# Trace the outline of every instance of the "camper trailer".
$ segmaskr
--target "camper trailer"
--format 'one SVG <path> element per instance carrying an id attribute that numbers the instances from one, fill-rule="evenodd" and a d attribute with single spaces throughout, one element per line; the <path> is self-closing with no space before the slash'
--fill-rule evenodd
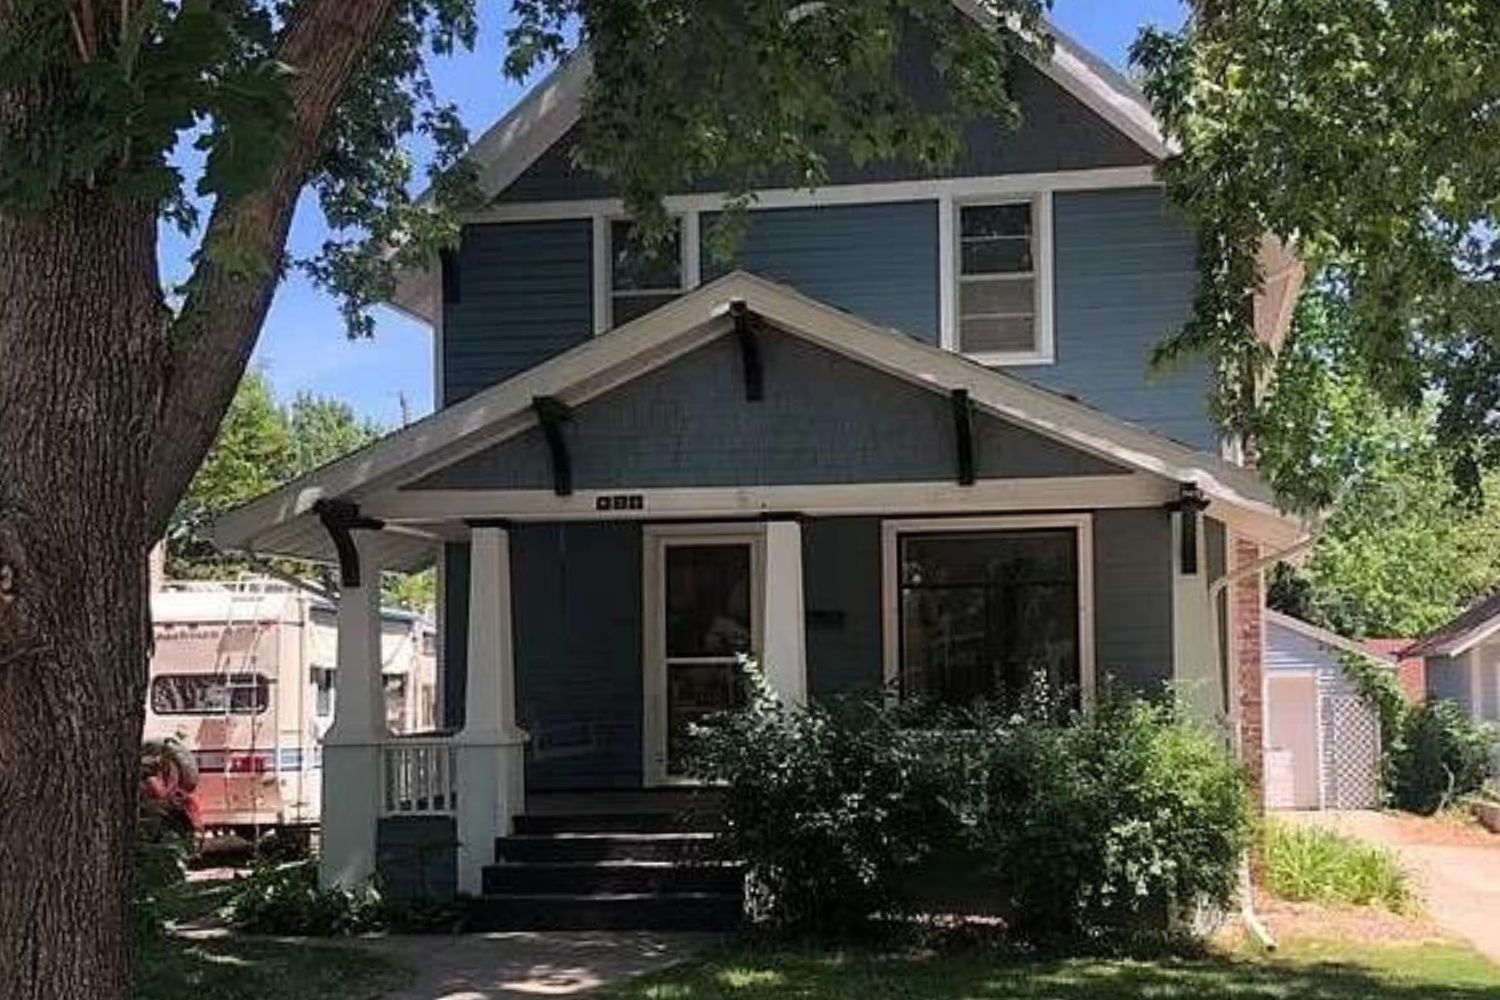
<path id="1" fill-rule="evenodd" d="M 167 583 L 151 597 L 156 638 L 147 695 L 145 738 L 176 738 L 194 753 L 200 773 L 198 795 L 205 830 L 258 836 L 275 829 L 313 827 L 319 820 L 322 739 L 335 715 L 336 622 L 334 606 L 326 600 L 277 580 L 255 578 L 224 582 L 189 581 Z M 392 733 L 420 732 L 434 727 L 436 708 L 435 630 L 424 618 L 407 612 L 387 609 L 383 614 L 382 670 L 385 684 L 387 723 Z"/>

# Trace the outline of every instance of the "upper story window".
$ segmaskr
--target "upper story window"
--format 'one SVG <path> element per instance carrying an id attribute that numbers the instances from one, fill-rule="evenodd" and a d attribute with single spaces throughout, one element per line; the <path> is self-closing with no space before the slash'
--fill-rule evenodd
<path id="1" fill-rule="evenodd" d="M 680 296 L 686 288 L 685 278 L 683 224 L 679 217 L 666 239 L 648 248 L 634 238 L 632 222 L 615 219 L 608 224 L 607 260 L 609 264 L 608 286 L 610 316 L 606 329 L 618 326 L 635 319 Z"/>
<path id="2" fill-rule="evenodd" d="M 957 204 L 954 208 L 957 246 L 954 261 L 953 348 L 986 365 L 1051 361 L 1053 356 L 1049 290 L 1051 253 L 1049 205 L 1045 197 L 1032 200 Z"/>

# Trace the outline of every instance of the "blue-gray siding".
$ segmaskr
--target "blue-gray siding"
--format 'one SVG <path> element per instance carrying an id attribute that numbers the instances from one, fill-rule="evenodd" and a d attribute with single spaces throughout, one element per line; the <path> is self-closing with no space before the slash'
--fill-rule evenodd
<path id="1" fill-rule="evenodd" d="M 1359 695 L 1358 687 L 1347 676 L 1342 667 L 1343 656 L 1350 655 L 1340 648 L 1319 641 L 1303 633 L 1280 624 L 1268 616 L 1265 621 L 1265 649 L 1264 666 L 1267 671 L 1273 673 L 1288 671 L 1314 671 L 1319 674 L 1320 690 L 1327 695 Z"/>
<path id="2" fill-rule="evenodd" d="M 790 335 L 767 330 L 759 335 L 766 398 L 752 403 L 745 398 L 740 349 L 734 337 L 722 337 L 579 408 L 564 429 L 578 489 L 794 485 L 953 480 L 956 449 L 951 404 L 945 396 L 888 375 Z M 977 471 L 981 478 L 1025 478 L 1117 474 L 1123 468 L 985 415 L 975 420 Z M 536 428 L 427 477 L 409 489 L 545 489 L 551 485 L 549 456 L 542 433 Z"/>
<path id="3" fill-rule="evenodd" d="M 762 210 L 751 214 L 746 231 L 730 261 L 716 259 L 712 246 L 715 215 L 703 216 L 702 278 L 707 281 L 738 268 L 796 287 L 806 295 L 930 343 L 938 341 L 939 317 L 938 206 L 933 200 L 915 202 Z"/>
<path id="4" fill-rule="evenodd" d="M 465 227 L 455 262 L 457 277 L 449 283 L 457 292 L 456 301 L 445 301 L 442 336 L 443 405 L 449 405 L 587 341 L 592 335 L 592 222 L 582 219 Z"/>
<path id="5" fill-rule="evenodd" d="M 1094 518 L 1094 542 L 1096 675 L 1102 684 L 1107 680 L 1125 689 L 1151 695 L 1162 694 L 1173 673 L 1172 602 L 1172 540 L 1170 515 L 1157 509 L 1099 511 Z"/>
<path id="6" fill-rule="evenodd" d="M 1200 359 L 1174 372 L 1152 373 L 1148 363 L 1152 349 L 1187 320 L 1197 285 L 1195 238 L 1158 189 L 1060 193 L 1054 199 L 1056 348 L 1056 364 L 1013 369 L 1014 373 L 1081 399 L 1095 407 L 1196 447 L 1217 451 L 1217 435 L 1208 417 L 1209 369 Z"/>
<path id="7" fill-rule="evenodd" d="M 641 529 L 637 524 L 518 525 L 511 533 L 518 710 L 519 722 L 530 734 L 528 786 L 539 789 L 564 788 L 635 787 L 642 781 L 641 716 L 643 702 Z"/>
<path id="8" fill-rule="evenodd" d="M 528 754 L 528 787 L 539 790 L 633 786 L 641 778 L 642 648 L 642 533 L 637 524 L 575 524 L 567 525 L 516 525 L 512 530 L 512 562 L 519 717 L 534 739 Z M 818 698 L 877 694 L 884 684 L 881 520 L 868 518 L 812 519 L 804 525 L 804 569 L 809 689 Z M 1099 676 L 1131 690 L 1159 695 L 1171 676 L 1170 519 L 1160 510 L 1097 511 L 1094 522 L 1095 644 Z M 451 602 L 445 616 L 449 654 L 445 663 L 450 722 L 462 721 L 464 659 L 451 654 L 462 645 L 469 615 L 463 601 Z M 448 562 L 449 601 L 466 565 L 464 547 L 454 547 Z"/>
<path id="9" fill-rule="evenodd" d="M 1152 372 L 1147 361 L 1153 348 L 1187 319 L 1196 286 L 1195 241 L 1188 227 L 1167 205 L 1160 190 L 1153 188 L 1059 193 L 1054 198 L 1056 363 L 1009 368 L 1009 372 L 1078 398 L 1091 405 L 1197 447 L 1214 450 L 1218 436 L 1208 416 L 1208 365 L 1198 360 L 1172 371 Z M 593 324 L 589 220 L 468 227 L 459 263 L 460 302 L 446 309 L 444 329 L 445 400 L 452 402 L 587 340 Z M 935 341 L 939 300 L 937 202 L 769 210 L 753 214 L 737 263 L 788 283 L 810 295 L 923 340 Z M 705 257 L 706 277 L 725 267 Z"/>
<path id="10" fill-rule="evenodd" d="M 935 176 L 964 177 L 1149 165 L 1152 157 L 1046 76 L 1024 64 L 1013 71 L 1013 92 L 1024 114 L 1017 129 L 1008 131 L 992 120 L 977 120 L 965 128 L 961 152 L 951 164 L 935 170 L 904 163 L 874 163 L 860 167 L 837 155 L 831 155 L 829 173 L 832 184 L 879 183 L 922 179 Z M 573 164 L 579 134 L 575 128 L 558 141 L 499 196 L 502 201 L 529 202 L 607 198 L 616 196 L 615 187 Z M 919 55 L 905 62 L 905 78 L 916 98 L 931 105 L 941 100 L 935 79 Z M 724 190 L 723 179 L 707 177 L 692 186 L 692 190 L 703 192 Z M 791 186 L 796 182 L 784 181 L 765 186 Z"/>

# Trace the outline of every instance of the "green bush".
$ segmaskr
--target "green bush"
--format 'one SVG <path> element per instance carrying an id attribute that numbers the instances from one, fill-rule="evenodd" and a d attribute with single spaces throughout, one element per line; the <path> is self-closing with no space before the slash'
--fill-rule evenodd
<path id="1" fill-rule="evenodd" d="M 696 764 L 698 776 L 724 783 L 728 847 L 751 865 L 754 909 L 772 926 L 785 931 L 848 932 L 874 916 L 917 909 L 924 865 L 957 855 L 969 863 L 968 881 L 1018 934 L 1035 939 L 1111 937 L 1159 923 L 1173 904 L 1203 900 L 1227 905 L 1235 889 L 1238 860 L 1248 840 L 1249 822 L 1243 775 L 1221 746 L 1206 734 L 1175 720 L 1168 710 L 1137 701 L 1109 701 L 1089 716 L 1076 715 L 1043 695 L 1032 696 L 1015 715 L 961 714 L 870 704 L 788 709 L 756 683 L 761 690 L 748 710 L 726 717 L 700 734 Z"/>
<path id="2" fill-rule="evenodd" d="M 1283 899 L 1302 902 L 1339 903 L 1362 906 L 1382 906 L 1398 912 L 1408 907 L 1412 898 L 1405 873 L 1391 852 L 1328 831 L 1272 822 L 1266 828 L 1263 850 L 1266 882 L 1272 892 Z"/>
<path id="3" fill-rule="evenodd" d="M 324 889 L 319 884 L 317 863 L 316 859 L 288 864 L 263 864 L 235 886 L 226 908 L 230 923 L 239 929 L 252 933 L 321 937 L 354 934 L 378 928 L 382 922 L 382 901 L 379 893 L 372 886 L 356 890 Z"/>
<path id="4" fill-rule="evenodd" d="M 1438 701 L 1411 707 L 1402 721 L 1401 736 L 1392 754 L 1391 771 L 1393 777 L 1392 798 L 1397 808 L 1430 816 L 1462 797 L 1480 791 L 1495 774 L 1497 738 L 1493 727 L 1474 719 L 1452 702 Z"/>

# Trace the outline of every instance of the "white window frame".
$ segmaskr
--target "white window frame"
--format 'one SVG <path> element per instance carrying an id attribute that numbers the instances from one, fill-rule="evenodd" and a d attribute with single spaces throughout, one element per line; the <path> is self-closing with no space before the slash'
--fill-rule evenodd
<path id="1" fill-rule="evenodd" d="M 594 299 L 594 332 L 596 336 L 614 328 L 614 300 L 617 295 L 630 296 L 630 292 L 616 292 L 613 286 L 613 254 L 612 235 L 613 223 L 631 221 L 621 212 L 603 212 L 592 215 Z M 676 211 L 669 216 L 680 223 L 679 294 L 685 294 L 697 288 L 701 282 L 701 228 L 700 213 L 696 211 Z M 642 295 L 666 295 L 667 289 L 636 293 Z"/>
<path id="2" fill-rule="evenodd" d="M 939 258 L 941 312 L 941 345 L 948 350 L 962 355 L 959 308 L 959 287 L 961 280 L 961 236 L 960 213 L 964 208 L 977 206 L 1029 204 L 1032 212 L 1035 347 L 1031 351 L 969 353 L 964 355 L 977 363 L 989 366 L 1052 364 L 1056 361 L 1053 196 L 1051 190 L 1042 190 L 1028 195 L 980 194 L 963 197 L 946 194 L 939 199 Z"/>
<path id="3" fill-rule="evenodd" d="M 885 684 L 894 697 L 899 688 L 901 663 L 900 622 L 900 538 L 916 534 L 985 534 L 1068 528 L 1075 532 L 1077 557 L 1079 686 L 1082 705 L 1087 711 L 1095 705 L 1097 686 L 1095 660 L 1095 620 L 1093 519 L 1091 514 L 1060 514 L 1043 516 L 932 518 L 883 521 L 882 526 L 882 622 Z"/>

